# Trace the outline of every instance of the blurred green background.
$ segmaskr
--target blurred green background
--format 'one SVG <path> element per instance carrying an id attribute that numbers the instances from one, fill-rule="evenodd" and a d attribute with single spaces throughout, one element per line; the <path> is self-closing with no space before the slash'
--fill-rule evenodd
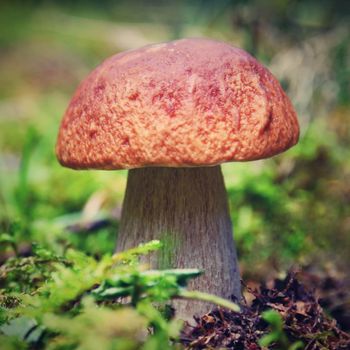
<path id="1" fill-rule="evenodd" d="M 127 172 L 77 171 L 62 168 L 56 161 L 54 147 L 61 117 L 77 85 L 97 64 L 110 55 L 152 43 L 187 37 L 207 37 L 222 40 L 249 51 L 267 66 L 281 82 L 297 109 L 302 131 L 299 145 L 284 154 L 268 160 L 246 163 L 230 163 L 223 166 L 243 277 L 261 280 L 280 274 L 294 264 L 346 271 L 350 263 L 350 68 L 349 1 L 312 0 L 188 1 L 3 1 L 0 9 L 0 262 L 14 254 L 29 255 L 33 240 L 59 253 L 72 246 L 98 257 L 114 248 Z"/>

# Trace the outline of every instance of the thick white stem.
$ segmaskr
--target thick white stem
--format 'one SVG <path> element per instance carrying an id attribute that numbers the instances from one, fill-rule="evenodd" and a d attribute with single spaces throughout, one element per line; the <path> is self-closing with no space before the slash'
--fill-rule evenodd
<path id="1" fill-rule="evenodd" d="M 125 195 L 117 245 L 117 251 L 121 251 L 154 239 L 159 239 L 164 243 L 164 249 L 145 258 L 143 262 L 148 263 L 153 268 L 199 268 L 205 271 L 204 275 L 191 281 L 188 289 L 211 293 L 229 299 L 233 296 L 239 300 L 241 296 L 240 276 L 228 208 L 225 188 L 220 166 L 200 168 L 146 168 L 130 170 Z M 186 300 L 174 301 L 178 317 L 187 320 L 191 318 L 193 314 L 201 314 L 210 310 L 211 305 L 206 303 Z"/>

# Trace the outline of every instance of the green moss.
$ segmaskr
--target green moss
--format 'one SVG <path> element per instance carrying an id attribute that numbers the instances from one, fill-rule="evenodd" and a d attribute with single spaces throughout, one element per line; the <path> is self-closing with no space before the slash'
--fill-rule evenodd
<path id="1" fill-rule="evenodd" d="M 162 248 L 158 251 L 158 268 L 161 269 L 168 269 L 173 267 L 173 260 L 176 253 L 181 246 L 181 243 L 177 237 L 180 235 L 175 235 L 170 232 L 166 232 L 161 235 Z"/>

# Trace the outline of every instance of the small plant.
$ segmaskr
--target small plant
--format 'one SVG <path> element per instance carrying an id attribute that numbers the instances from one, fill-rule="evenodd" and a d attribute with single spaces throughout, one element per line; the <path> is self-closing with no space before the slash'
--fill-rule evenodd
<path id="1" fill-rule="evenodd" d="M 294 350 L 303 349 L 304 344 L 300 341 L 295 342 L 291 344 L 283 329 L 283 320 L 281 316 L 277 311 L 273 310 L 267 310 L 262 314 L 262 318 L 270 325 L 271 331 L 260 339 L 259 343 L 262 347 L 267 348 L 273 345 L 273 349 L 280 350 Z"/>
<path id="2" fill-rule="evenodd" d="M 73 349 L 77 348 L 87 350 L 99 348 L 124 350 L 135 349 L 172 349 L 177 347 L 170 343 L 170 339 L 176 339 L 182 326 L 182 322 L 168 319 L 153 303 L 168 302 L 174 297 L 204 300 L 238 311 L 239 307 L 235 304 L 209 294 L 186 290 L 187 281 L 201 274 L 200 269 L 180 270 L 147 270 L 138 261 L 139 257 L 159 249 L 162 244 L 158 241 L 153 241 L 136 248 L 97 260 L 80 252 L 68 249 L 64 256 L 58 256 L 39 246 L 33 247 L 34 256 L 26 258 L 11 258 L 0 269 L 0 310 L 0 340 L 2 350 L 22 349 Z"/>

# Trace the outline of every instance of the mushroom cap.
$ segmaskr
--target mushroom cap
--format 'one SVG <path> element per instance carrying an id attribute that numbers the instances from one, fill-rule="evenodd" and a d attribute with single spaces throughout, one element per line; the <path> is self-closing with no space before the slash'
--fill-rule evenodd
<path id="1" fill-rule="evenodd" d="M 72 168 L 116 169 L 152 166 L 178 167 L 209 166 L 231 161 L 245 161 L 266 158 L 282 152 L 297 143 L 299 135 L 299 126 L 293 106 L 276 79 L 267 69 L 245 51 L 218 41 L 203 39 L 184 39 L 176 41 L 153 45 L 115 55 L 104 61 L 80 84 L 65 113 L 60 129 L 56 149 L 57 156 L 61 164 Z"/>

